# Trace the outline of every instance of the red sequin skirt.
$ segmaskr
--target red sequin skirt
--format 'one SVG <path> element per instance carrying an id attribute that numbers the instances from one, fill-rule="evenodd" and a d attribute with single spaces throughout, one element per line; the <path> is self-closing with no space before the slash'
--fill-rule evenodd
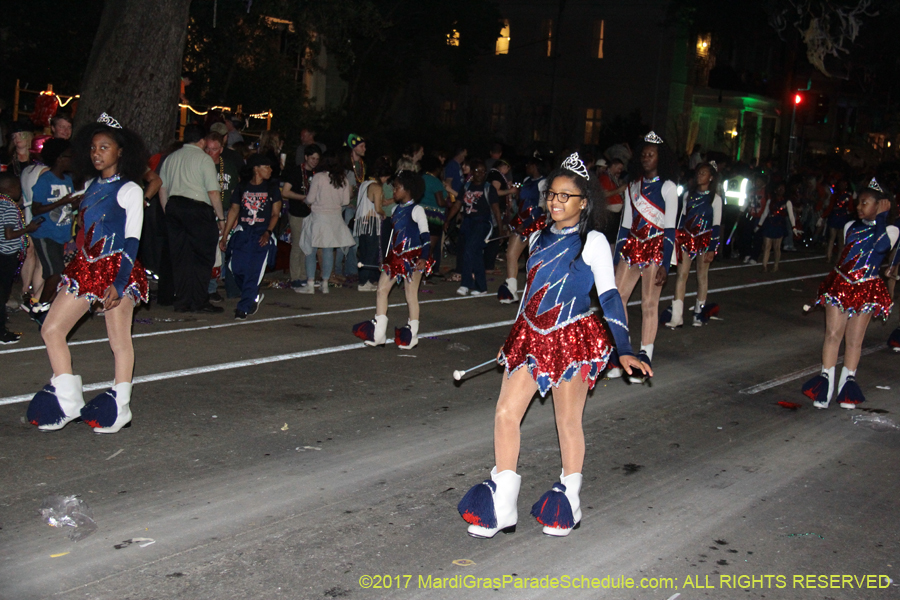
<path id="1" fill-rule="evenodd" d="M 690 255 L 692 259 L 696 258 L 698 255 L 706 253 L 711 246 L 712 232 L 708 231 L 696 236 L 692 235 L 689 231 L 680 228 L 676 233 L 676 247 L 678 250 L 678 260 L 680 260 L 682 253 L 686 253 Z"/>
<path id="2" fill-rule="evenodd" d="M 382 265 L 382 270 L 390 277 L 395 278 L 399 281 L 401 279 L 410 279 L 416 270 L 416 265 L 421 256 L 422 248 L 415 248 L 405 252 L 396 252 L 394 248 L 390 248 L 387 255 Z M 430 274 L 435 263 L 434 259 L 430 258 L 426 261 L 426 268 L 422 276 Z"/>
<path id="3" fill-rule="evenodd" d="M 570 381 L 578 374 L 593 387 L 599 375 L 605 367 L 613 348 L 609 334 L 598 316 L 592 313 L 544 334 L 534 328 L 522 314 L 516 320 L 501 352 L 499 363 L 504 366 L 508 377 L 521 367 L 526 367 L 538 386 L 543 397 L 551 387 L 558 387 L 562 381 Z"/>
<path id="4" fill-rule="evenodd" d="M 852 283 L 848 281 L 836 271 L 832 271 L 820 285 L 815 305 L 825 304 L 836 307 L 853 317 L 859 314 L 872 313 L 873 317 L 887 319 L 893 304 L 885 283 L 879 276 L 862 282 Z"/>
<path id="5" fill-rule="evenodd" d="M 622 257 L 630 266 L 643 267 L 653 264 L 663 266 L 664 253 L 663 252 L 665 236 L 661 234 L 643 241 L 630 235 L 626 241 L 621 251 Z"/>
<path id="6" fill-rule="evenodd" d="M 83 250 L 79 250 L 72 261 L 65 267 L 58 290 L 67 292 L 79 298 L 86 298 L 92 302 L 101 300 L 109 287 L 115 280 L 118 274 L 121 262 L 121 253 L 116 253 L 103 258 L 92 260 L 86 255 Z M 149 288 L 145 271 L 139 261 L 136 261 L 124 290 L 124 296 L 130 297 L 135 304 L 149 301 Z"/>
<path id="7" fill-rule="evenodd" d="M 526 212 L 520 212 L 511 220 L 509 225 L 510 229 L 516 232 L 525 241 L 527 242 L 532 233 L 544 229 L 549 222 L 542 213 L 538 218 L 534 218 L 530 210 Z"/>

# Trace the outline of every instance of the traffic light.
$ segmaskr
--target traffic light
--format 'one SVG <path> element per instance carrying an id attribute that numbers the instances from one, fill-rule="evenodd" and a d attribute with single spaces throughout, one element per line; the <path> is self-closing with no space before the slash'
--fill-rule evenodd
<path id="1" fill-rule="evenodd" d="M 798 106 L 802 103 L 803 99 L 803 97 L 801 94 L 797 93 L 794 97 L 794 103 L 797 107 Z"/>

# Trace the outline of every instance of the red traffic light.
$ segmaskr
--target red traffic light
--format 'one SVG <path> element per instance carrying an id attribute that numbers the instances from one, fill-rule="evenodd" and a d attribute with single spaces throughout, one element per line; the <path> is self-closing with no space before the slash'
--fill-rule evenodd
<path id="1" fill-rule="evenodd" d="M 802 99 L 802 95 L 798 94 L 795 94 L 794 99 L 795 106 L 801 104 L 803 97 Z"/>

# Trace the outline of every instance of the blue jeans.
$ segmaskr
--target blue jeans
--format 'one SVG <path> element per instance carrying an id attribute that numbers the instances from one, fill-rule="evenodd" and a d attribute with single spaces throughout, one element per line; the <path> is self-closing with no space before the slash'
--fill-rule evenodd
<path id="1" fill-rule="evenodd" d="M 337 248 L 337 256 L 334 271 L 337 275 L 346 275 L 344 276 L 356 275 L 358 271 L 357 262 L 357 248 L 359 244 L 359 239 L 354 235 L 355 243 L 346 252 L 341 248 Z M 349 225 L 355 215 L 356 210 L 356 206 L 344 206 L 342 214 L 345 224 Z"/>
<path id="2" fill-rule="evenodd" d="M 469 219 L 464 218 L 460 228 L 458 253 L 459 261 L 459 269 L 462 277 L 461 285 L 471 290 L 486 292 L 487 288 L 484 258 L 485 240 L 490 230 L 491 226 L 488 221 Z"/>
<path id="3" fill-rule="evenodd" d="M 381 264 L 380 255 L 380 241 L 377 233 L 359 235 L 358 254 L 357 252 L 358 260 L 365 265 L 370 265 L 377 266 Z M 359 284 L 371 283 L 377 284 L 380 277 L 380 272 L 378 268 L 371 268 L 367 266 L 359 269 Z"/>
<path id="4" fill-rule="evenodd" d="M 322 248 L 322 261 L 321 270 L 323 282 L 327 282 L 331 275 L 334 267 L 335 248 Z M 314 248 L 312 252 L 305 257 L 306 270 L 308 279 L 314 277 L 316 266 L 316 257 L 318 249 Z"/>

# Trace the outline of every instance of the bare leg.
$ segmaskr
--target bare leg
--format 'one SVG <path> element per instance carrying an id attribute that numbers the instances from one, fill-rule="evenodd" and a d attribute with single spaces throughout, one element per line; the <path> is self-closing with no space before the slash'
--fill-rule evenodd
<path id="1" fill-rule="evenodd" d="M 871 313 L 865 313 L 848 319 L 846 326 L 845 337 L 845 347 L 844 366 L 850 371 L 856 371 L 860 361 L 861 350 L 866 330 L 871 318 Z"/>
<path id="2" fill-rule="evenodd" d="M 772 246 L 772 239 L 768 237 L 764 238 L 763 263 L 763 270 L 764 272 L 768 271 L 768 264 L 770 253 Z"/>
<path id="3" fill-rule="evenodd" d="M 708 274 L 710 266 L 711 265 L 704 260 L 704 255 L 700 254 L 697 259 L 698 298 L 704 300 L 707 298 L 708 288 Z"/>
<path id="4" fill-rule="evenodd" d="M 589 382 L 582 381 L 578 374 L 570 381 L 561 383 L 559 387 L 553 390 L 553 402 L 564 475 L 582 472 L 585 453 L 585 441 L 582 423 L 582 418 L 589 388 Z"/>
<path id="5" fill-rule="evenodd" d="M 848 316 L 837 308 L 826 304 L 825 310 L 826 314 L 826 325 L 822 356 L 822 365 L 827 369 L 835 366 L 837 361 L 841 343 L 848 325 Z M 857 363 L 859 359 L 859 354 L 857 354 Z"/>
<path id="6" fill-rule="evenodd" d="M 495 414 L 494 447 L 497 472 L 501 472 L 507 470 L 516 471 L 520 447 L 520 425 L 526 411 L 538 387 L 526 368 L 522 367 L 509 377 L 504 374 Z"/>
<path id="7" fill-rule="evenodd" d="M 642 296 L 641 300 L 642 320 L 641 344 L 644 345 L 654 344 L 658 328 L 658 313 L 659 299 L 661 295 L 662 287 L 656 285 L 655 281 L 657 270 L 663 267 L 652 264 L 643 269 L 641 274 L 642 282 Z"/>
<path id="8" fill-rule="evenodd" d="M 773 272 L 777 272 L 779 268 L 780 256 L 781 258 L 782 242 L 783 238 L 778 238 L 777 240 L 773 240 L 774 250 L 774 261 Z"/>
<path id="9" fill-rule="evenodd" d="M 33 294 L 33 290 L 35 283 L 35 272 L 41 270 L 40 264 L 35 253 L 33 244 L 29 242 L 26 252 L 26 256 L 21 268 L 21 276 L 23 284 L 23 293 L 29 293 Z M 39 272 L 36 278 L 42 281 L 42 277 Z"/>
<path id="10" fill-rule="evenodd" d="M 115 384 L 132 382 L 134 367 L 134 353 L 132 339 L 132 326 L 134 305 L 130 298 L 125 297 L 116 308 L 105 312 L 105 317 L 108 335 L 115 362 Z"/>
<path id="11" fill-rule="evenodd" d="M 396 280 L 382 271 L 378 284 L 376 295 L 376 315 L 385 315 L 388 307 L 388 296 Z"/>
<path id="12" fill-rule="evenodd" d="M 692 261 L 691 256 L 686 252 L 684 252 L 678 266 L 675 294 L 675 300 L 684 300 L 686 292 L 686 284 L 689 277 L 689 274 Z M 698 260 L 698 274 L 699 272 L 699 266 L 702 260 Z"/>
<path id="13" fill-rule="evenodd" d="M 64 293 L 55 300 L 50 309 L 41 330 L 42 337 L 46 346 L 54 376 L 66 374 L 73 374 L 71 356 L 67 345 L 66 338 L 70 331 L 90 307 L 89 301 L 83 298 L 79 299 L 68 293 Z"/>
<path id="14" fill-rule="evenodd" d="M 519 266 L 519 259 L 524 251 L 526 242 L 522 241 L 521 236 L 513 232 L 510 236 L 506 253 L 507 265 L 507 279 L 516 278 L 518 274 Z"/>
<path id="15" fill-rule="evenodd" d="M 416 270 L 413 275 L 412 278 L 404 283 L 404 290 L 409 312 L 409 320 L 414 321 L 419 320 L 419 314 L 418 291 L 422 277 L 423 272 Z M 386 296 L 385 301 L 386 304 Z"/>
<path id="16" fill-rule="evenodd" d="M 625 306 L 626 318 L 628 317 L 627 304 L 637 283 L 641 276 L 641 269 L 637 267 L 631 267 L 623 260 L 616 266 L 615 279 L 616 285 L 624 306 Z"/>

